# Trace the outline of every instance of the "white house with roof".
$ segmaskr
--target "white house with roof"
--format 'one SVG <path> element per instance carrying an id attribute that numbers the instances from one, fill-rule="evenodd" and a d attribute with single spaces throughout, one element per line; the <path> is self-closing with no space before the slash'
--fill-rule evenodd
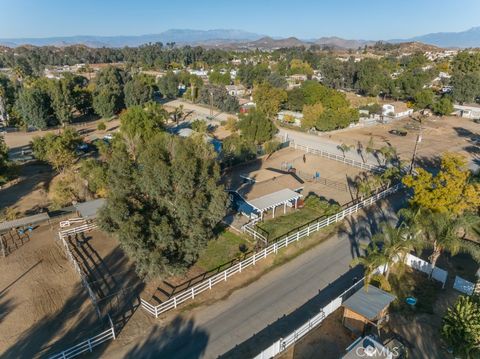
<path id="1" fill-rule="evenodd" d="M 472 104 L 470 105 L 454 105 L 454 114 L 460 117 L 462 117 L 472 119 L 480 119 L 480 105 Z"/>
<path id="2" fill-rule="evenodd" d="M 392 103 L 388 104 L 384 104 L 382 107 L 382 114 L 383 116 L 398 119 L 409 116 L 413 114 L 413 109 L 407 107 L 405 103 L 399 101 Z"/>
<path id="3" fill-rule="evenodd" d="M 239 84 L 240 85 L 226 85 L 225 87 L 229 95 L 236 97 L 241 97 L 245 95 L 246 93 L 246 89 L 243 85 Z"/>

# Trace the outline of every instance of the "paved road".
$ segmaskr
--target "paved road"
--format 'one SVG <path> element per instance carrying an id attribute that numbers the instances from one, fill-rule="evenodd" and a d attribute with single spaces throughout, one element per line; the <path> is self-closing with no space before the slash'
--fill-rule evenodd
<path id="1" fill-rule="evenodd" d="M 293 139 L 298 144 L 325 151 L 342 156 L 343 156 L 343 152 L 337 147 L 342 144 L 328 138 L 328 133 L 324 134 L 316 135 L 306 133 L 288 129 L 280 128 L 278 135 L 281 136 L 284 140 L 289 139 Z M 346 157 L 362 162 L 365 161 L 355 148 L 346 153 Z M 368 154 L 364 154 L 366 162 L 373 165 L 379 165 L 378 160 L 373 156 Z"/>
<path id="2" fill-rule="evenodd" d="M 321 307 L 339 294 L 353 283 L 354 277 L 361 277 L 361 271 L 358 267 L 350 270 L 351 261 L 360 251 L 359 242 L 368 241 L 371 231 L 376 231 L 379 221 L 386 219 L 394 220 L 394 212 L 399 208 L 391 203 L 401 203 L 403 196 L 397 195 L 385 201 L 383 207 L 370 207 L 367 211 L 345 221 L 345 229 L 338 234 L 286 264 L 277 268 L 250 285 L 235 292 L 226 300 L 196 310 L 191 320 L 179 318 L 164 328 L 154 328 L 146 338 L 140 341 L 113 351 L 107 350 L 102 357 L 149 358 L 216 358 L 220 356 L 224 358 L 247 358 L 255 355 L 279 338 L 285 336 L 318 312 Z"/>

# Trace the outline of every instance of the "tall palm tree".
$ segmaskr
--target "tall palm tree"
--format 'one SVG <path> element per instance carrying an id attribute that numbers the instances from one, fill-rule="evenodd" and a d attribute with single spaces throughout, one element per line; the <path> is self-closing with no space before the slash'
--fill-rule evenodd
<path id="1" fill-rule="evenodd" d="M 411 232 L 408 227 L 404 226 L 396 227 L 388 223 L 381 224 L 381 231 L 372 237 L 372 242 L 366 250 L 365 256 L 354 259 L 353 264 L 359 264 L 363 266 L 365 271 L 365 287 L 374 279 L 379 281 L 383 287 L 389 287 L 388 281 L 392 266 L 396 262 L 404 264 L 406 255 L 415 249 L 416 242 L 417 238 L 416 234 Z M 376 274 L 376 269 L 382 266 L 387 266 L 383 276 Z"/>
<path id="2" fill-rule="evenodd" d="M 388 281 L 392 265 L 396 262 L 403 264 L 407 255 L 411 252 L 415 250 L 417 242 L 417 234 L 411 231 L 408 227 L 403 225 L 396 227 L 388 223 L 384 223 L 381 227 L 381 231 L 372 237 L 372 243 L 376 246 L 382 249 L 383 255 L 386 257 L 388 266 L 384 276 Z"/>
<path id="3" fill-rule="evenodd" d="M 438 259 L 443 252 L 448 251 L 451 255 L 455 255 L 461 252 L 470 254 L 477 262 L 480 262 L 480 246 L 464 239 L 468 229 L 479 221 L 479 217 L 474 215 L 464 214 L 458 217 L 453 217 L 447 213 L 434 212 L 423 209 L 409 209 L 398 212 L 404 219 L 406 225 L 421 232 L 421 242 L 417 249 L 423 249 L 423 247 L 432 248 L 432 253 L 429 258 L 430 263 L 435 266 Z"/>

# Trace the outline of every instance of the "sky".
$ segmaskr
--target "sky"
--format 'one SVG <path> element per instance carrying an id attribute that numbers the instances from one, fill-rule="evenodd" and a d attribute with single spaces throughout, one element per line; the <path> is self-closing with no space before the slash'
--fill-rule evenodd
<path id="1" fill-rule="evenodd" d="M 284 37 L 295 36 L 305 40 L 327 36 L 336 36 L 352 39 L 382 40 L 409 37 L 434 32 L 462 31 L 480 25 L 480 0 L 293 0 L 155 0 L 0 0 L 0 38 L 43 37 L 83 35 L 137 35 L 158 33 L 170 29 L 239 29 L 266 35 Z"/>

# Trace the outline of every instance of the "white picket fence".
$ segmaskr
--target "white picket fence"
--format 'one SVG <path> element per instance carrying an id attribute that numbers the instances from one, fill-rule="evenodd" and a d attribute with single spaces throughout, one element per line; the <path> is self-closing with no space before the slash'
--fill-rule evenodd
<path id="1" fill-rule="evenodd" d="M 148 301 L 141 299 L 142 308 L 157 318 L 160 314 L 170 310 L 175 309 L 181 304 L 194 298 L 204 291 L 209 290 L 215 285 L 226 281 L 231 276 L 241 272 L 251 266 L 270 255 L 276 255 L 279 249 L 286 247 L 290 244 L 308 236 L 317 231 L 329 225 L 340 221 L 346 217 L 351 215 L 368 206 L 398 191 L 402 185 L 398 184 L 383 191 L 369 198 L 343 210 L 336 214 L 318 221 L 299 231 L 284 237 L 246 259 L 192 287 L 157 305 L 151 305 Z"/>
<path id="2" fill-rule="evenodd" d="M 301 150 L 307 153 L 309 153 L 333 160 L 344 163 L 344 164 L 352 166 L 366 170 L 376 172 L 383 172 L 384 170 L 382 167 L 359 161 L 339 155 L 328 152 L 323 150 L 317 149 L 312 148 L 304 145 L 297 144 L 291 139 L 289 146 L 296 149 Z"/>
<path id="3" fill-rule="evenodd" d="M 94 222 L 89 224 L 83 225 L 78 227 L 65 230 L 58 232 L 59 238 L 64 248 L 67 257 L 80 277 L 82 284 L 87 291 L 89 296 L 96 311 L 98 316 L 101 317 L 101 313 L 97 302 L 97 298 L 90 285 L 89 284 L 87 279 L 79 264 L 75 258 L 72 252 L 68 243 L 65 238 L 71 235 L 88 231 L 97 228 L 97 226 Z"/>
<path id="4" fill-rule="evenodd" d="M 475 284 L 464 279 L 458 276 L 456 276 L 453 287 L 460 292 L 468 295 L 472 295 L 474 292 L 475 288 Z"/>
<path id="5" fill-rule="evenodd" d="M 49 357 L 49 359 L 68 359 L 73 358 L 81 354 L 88 352 L 93 352 L 93 348 L 107 341 L 116 339 L 115 331 L 113 324 L 110 319 L 111 328 L 95 336 L 88 339 L 65 350 Z"/>

